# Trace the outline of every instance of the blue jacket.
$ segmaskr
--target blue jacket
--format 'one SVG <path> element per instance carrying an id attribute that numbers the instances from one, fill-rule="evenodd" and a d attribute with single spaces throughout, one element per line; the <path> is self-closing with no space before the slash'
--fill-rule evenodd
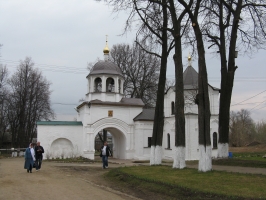
<path id="1" fill-rule="evenodd" d="M 32 157 L 31 151 L 30 148 L 27 148 L 25 152 L 25 156 L 24 154 L 25 160 L 24 169 L 29 169 L 30 168 L 30 164 L 33 168 L 34 161 Z"/>

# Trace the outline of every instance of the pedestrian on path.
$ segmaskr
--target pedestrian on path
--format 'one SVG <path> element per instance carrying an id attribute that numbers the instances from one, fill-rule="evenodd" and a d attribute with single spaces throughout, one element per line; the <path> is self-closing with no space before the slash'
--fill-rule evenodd
<path id="1" fill-rule="evenodd" d="M 107 141 L 105 141 L 104 144 L 105 145 L 101 147 L 101 152 L 100 157 L 102 157 L 103 169 L 108 168 L 108 157 L 113 155 L 112 154 L 112 153 L 110 148 L 107 143 Z"/>
<path id="2" fill-rule="evenodd" d="M 35 161 L 35 153 L 33 148 L 33 144 L 31 142 L 29 146 L 27 149 L 26 149 L 24 157 L 25 157 L 24 169 L 27 169 L 28 174 L 29 172 L 32 173 L 32 169 Z"/>
<path id="3" fill-rule="evenodd" d="M 43 157 L 44 149 L 41 145 L 40 147 L 40 142 L 37 142 L 37 146 L 35 146 L 36 163 L 36 171 L 40 170 L 41 169 L 42 161 Z"/>

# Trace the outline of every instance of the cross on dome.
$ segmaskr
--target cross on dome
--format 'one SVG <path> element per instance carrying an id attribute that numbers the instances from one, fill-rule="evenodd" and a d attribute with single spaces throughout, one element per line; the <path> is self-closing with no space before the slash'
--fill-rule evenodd
<path id="1" fill-rule="evenodd" d="M 109 54 L 108 41 L 107 37 L 109 36 L 107 34 L 106 37 L 106 45 L 104 49 L 103 50 L 104 55 L 105 54 Z"/>

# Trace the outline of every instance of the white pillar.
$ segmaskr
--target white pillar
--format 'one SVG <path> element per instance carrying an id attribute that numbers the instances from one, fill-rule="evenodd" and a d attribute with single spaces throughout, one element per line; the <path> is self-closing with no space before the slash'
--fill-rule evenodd
<path id="1" fill-rule="evenodd" d="M 106 92 L 106 77 L 104 76 L 101 77 L 102 81 L 102 92 Z"/>
<path id="2" fill-rule="evenodd" d="M 116 77 L 115 84 L 115 93 L 118 93 L 119 92 L 118 87 L 119 89 L 119 79 L 120 78 Z"/>
<path id="3" fill-rule="evenodd" d="M 121 79 L 121 94 L 125 94 L 123 92 L 123 88 L 124 80 Z"/>
<path id="4" fill-rule="evenodd" d="M 94 77 L 90 77 L 90 84 L 91 82 L 89 92 L 94 92 L 95 87 L 94 83 L 95 85 L 94 81 Z"/>
<path id="5" fill-rule="evenodd" d="M 94 160 L 94 155 L 95 151 L 94 146 L 94 136 L 93 132 L 89 132 L 87 130 L 85 134 L 86 136 L 86 143 L 85 141 L 86 145 L 83 152 L 84 157 Z"/>

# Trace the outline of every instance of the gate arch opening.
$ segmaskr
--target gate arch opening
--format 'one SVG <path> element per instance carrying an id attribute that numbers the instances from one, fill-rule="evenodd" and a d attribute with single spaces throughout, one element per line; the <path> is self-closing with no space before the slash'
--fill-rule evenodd
<path id="1" fill-rule="evenodd" d="M 122 159 L 126 159 L 126 138 L 123 132 L 116 128 L 112 127 L 106 127 L 108 128 L 103 128 L 108 132 L 106 133 L 110 133 L 112 137 L 111 142 L 112 140 L 112 145 L 109 144 L 110 142 L 110 138 L 109 141 L 107 139 L 108 144 L 110 147 L 112 151 L 113 157 L 113 158 Z M 97 145 L 94 141 L 94 147 L 95 151 L 100 150 L 99 145 Z M 95 140 L 98 134 L 99 133 L 97 133 L 94 139 Z"/>

